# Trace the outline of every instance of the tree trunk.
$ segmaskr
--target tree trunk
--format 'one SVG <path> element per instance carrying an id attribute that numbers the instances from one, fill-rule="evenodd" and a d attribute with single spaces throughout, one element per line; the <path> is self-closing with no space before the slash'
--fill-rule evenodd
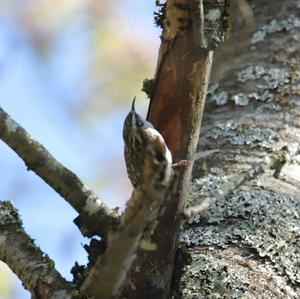
<path id="1" fill-rule="evenodd" d="M 295 0 L 280 2 L 269 0 L 249 1 L 252 8 L 256 29 L 250 34 L 245 19 L 233 20 L 233 32 L 230 40 L 220 48 L 213 66 L 213 78 L 204 114 L 204 121 L 199 142 L 188 205 L 194 205 L 209 195 L 223 190 L 228 182 L 232 182 L 255 164 L 263 162 L 265 158 L 271 156 L 279 150 L 284 149 L 286 155 L 284 164 L 278 159 L 279 165 L 250 181 L 215 203 L 206 211 L 189 219 L 182 230 L 180 248 L 177 257 L 177 272 L 174 283 L 174 298 L 300 298 L 300 154 L 299 150 L 300 134 L 300 49 L 300 23 L 299 14 L 300 2 Z M 240 11 L 236 10 L 234 16 L 241 15 Z"/>

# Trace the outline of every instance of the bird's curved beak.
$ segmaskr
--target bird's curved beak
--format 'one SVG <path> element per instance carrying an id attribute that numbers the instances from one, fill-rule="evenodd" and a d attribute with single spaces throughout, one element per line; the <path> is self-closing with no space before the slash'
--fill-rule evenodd
<path id="1" fill-rule="evenodd" d="M 132 103 L 132 105 L 131 110 L 134 111 L 135 111 L 135 103 L 136 97 L 134 97 Z"/>

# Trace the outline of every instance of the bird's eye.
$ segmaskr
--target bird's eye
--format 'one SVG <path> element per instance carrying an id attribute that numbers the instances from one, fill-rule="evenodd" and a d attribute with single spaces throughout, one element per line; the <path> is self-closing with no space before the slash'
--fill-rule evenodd
<path id="1" fill-rule="evenodd" d="M 139 120 L 137 120 L 137 125 L 138 127 L 142 127 L 143 125 L 143 121 Z"/>

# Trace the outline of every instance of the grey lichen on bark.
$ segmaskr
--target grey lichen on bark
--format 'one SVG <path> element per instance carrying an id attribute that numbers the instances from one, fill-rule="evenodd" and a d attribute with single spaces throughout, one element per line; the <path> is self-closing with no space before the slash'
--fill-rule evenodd
<path id="1" fill-rule="evenodd" d="M 210 11 L 216 13 L 213 18 L 208 17 L 205 21 L 207 26 L 203 33 L 207 33 L 208 47 L 196 41 L 198 31 L 193 32 L 199 24 L 203 24 L 203 20 L 197 20 L 204 14 L 200 13 L 192 16 L 193 9 L 189 0 L 182 0 L 178 1 L 170 0 L 166 2 L 165 11 L 159 20 L 163 27 L 159 52 L 149 110 L 147 118 L 162 135 L 172 154 L 175 162 L 182 160 L 188 160 L 189 164 L 178 172 L 176 180 L 176 188 L 172 191 L 171 200 L 167 202 L 152 236 L 152 242 L 156 244 L 157 250 L 149 253 L 143 249 L 139 250 L 137 261 L 132 270 L 132 274 L 123 295 L 129 298 L 169 298 L 180 225 L 181 221 L 181 214 L 187 194 L 193 165 L 193 159 L 197 145 L 208 84 L 213 55 L 213 51 L 223 39 L 222 17 L 226 7 L 225 1 L 205 1 L 207 16 L 211 16 Z M 204 29 L 200 26 L 200 32 Z"/>
<path id="2" fill-rule="evenodd" d="M 183 258 L 183 265 L 179 271 L 176 298 L 300 298 L 299 248 L 300 212 L 300 151 L 299 144 L 300 56 L 299 44 L 300 36 L 300 18 L 294 14 L 300 1 L 286 1 L 284 6 L 268 1 L 250 1 L 254 11 L 256 30 L 247 41 L 243 30 L 236 30 L 232 38 L 217 55 L 213 75 L 215 82 L 212 82 L 201 131 L 198 150 L 209 153 L 206 157 L 195 162 L 194 173 L 189 200 L 192 205 L 200 202 L 213 192 L 220 191 L 237 176 L 282 148 L 286 148 L 290 159 L 283 165 L 279 165 L 279 170 L 271 169 L 253 179 L 224 198 L 220 198 L 210 209 L 191 218 L 185 225 L 181 234 L 180 251 Z M 272 14 L 273 20 L 269 20 L 266 16 Z M 227 65 L 220 62 L 228 60 Z"/>

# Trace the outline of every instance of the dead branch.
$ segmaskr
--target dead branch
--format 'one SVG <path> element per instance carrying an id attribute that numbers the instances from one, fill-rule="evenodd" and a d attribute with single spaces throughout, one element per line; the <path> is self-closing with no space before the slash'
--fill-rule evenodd
<path id="1" fill-rule="evenodd" d="M 82 182 L 75 174 L 60 163 L 49 153 L 45 147 L 36 140 L 23 128 L 16 122 L 0 107 L 0 137 L 8 146 L 14 150 L 25 163 L 28 169 L 33 171 L 66 200 L 80 215 L 75 221 L 84 235 L 89 236 L 96 234 L 104 237 L 118 222 L 118 216 L 116 211 L 109 209 L 95 193 L 82 183 Z"/>
<path id="2" fill-rule="evenodd" d="M 141 237 L 146 227 L 154 221 L 158 216 L 161 207 L 166 200 L 168 188 L 171 177 L 171 165 L 166 161 L 158 161 L 150 151 L 146 156 L 143 185 L 134 191 L 130 199 L 127 204 L 127 208 L 121 218 L 121 223 L 120 228 L 109 237 L 107 250 L 103 255 L 99 257 L 95 265 L 91 270 L 81 289 L 82 293 L 92 296 L 92 298 L 100 298 L 107 299 L 118 298 L 121 292 L 128 275 L 128 272 L 136 257 L 138 246 L 141 246 Z M 148 250 L 156 250 L 155 245 L 149 240 L 143 240 L 143 246 L 147 246 Z M 155 248 L 150 248 L 152 244 Z M 165 180 L 161 181 L 162 176 Z"/>
<path id="3" fill-rule="evenodd" d="M 74 285 L 64 279 L 54 267 L 54 261 L 52 260 L 35 245 L 33 240 L 27 235 L 22 226 L 22 223 L 16 210 L 9 201 L 0 202 L 0 259 L 8 265 L 15 274 L 19 277 L 26 289 L 27 289 L 31 292 L 33 297 L 49 299 L 71 299 L 76 291 Z"/>

